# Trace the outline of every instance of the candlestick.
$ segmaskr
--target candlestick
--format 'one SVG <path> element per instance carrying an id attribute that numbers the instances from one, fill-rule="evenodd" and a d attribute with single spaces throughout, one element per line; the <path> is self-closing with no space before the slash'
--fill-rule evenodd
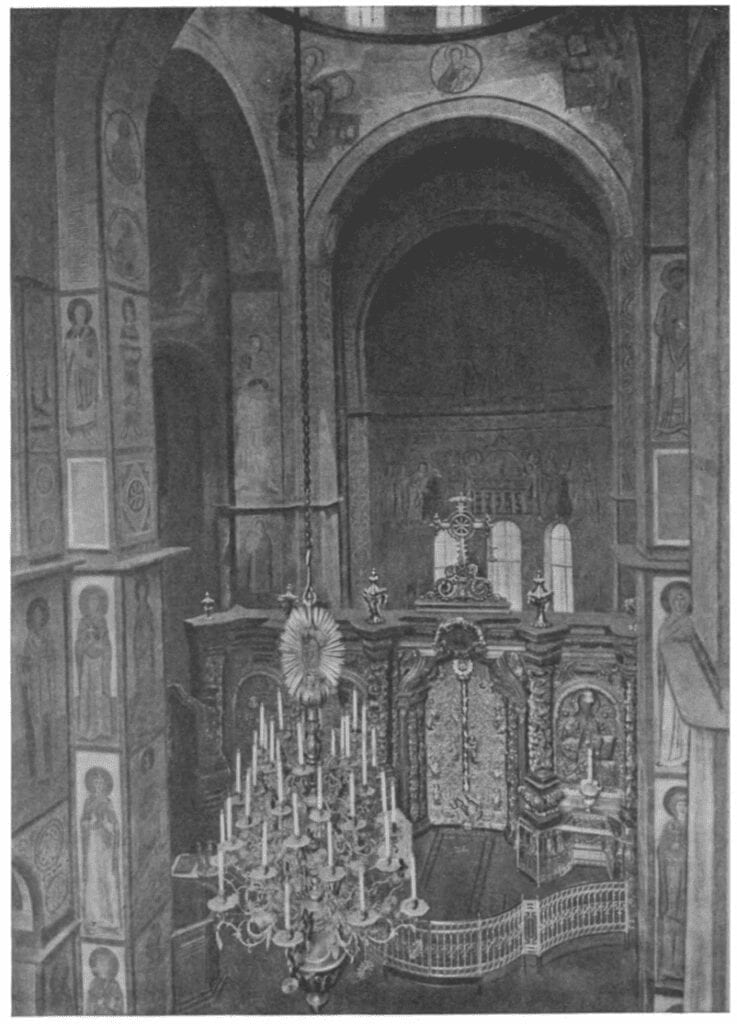
<path id="1" fill-rule="evenodd" d="M 229 842 L 232 838 L 232 798 L 229 794 L 226 799 L 226 837 Z"/>
<path id="2" fill-rule="evenodd" d="M 261 746 L 266 747 L 266 742 L 267 738 L 266 729 L 265 706 L 261 702 L 259 710 L 259 739 Z"/>
<path id="3" fill-rule="evenodd" d="M 279 741 L 277 741 L 277 756 L 276 760 L 277 776 L 277 796 L 278 802 L 281 806 L 284 800 L 283 783 L 283 770 L 280 745 Z"/>
<path id="4" fill-rule="evenodd" d="M 367 737 L 365 729 L 361 735 L 362 744 L 361 749 L 362 775 L 362 783 L 364 787 L 367 786 Z"/>
<path id="5" fill-rule="evenodd" d="M 380 776 L 381 794 L 382 813 L 385 817 L 387 814 L 387 798 L 386 777 L 386 773 L 383 769 Z"/>
<path id="6" fill-rule="evenodd" d="M 303 724 L 300 718 L 297 724 L 297 733 L 298 755 L 298 762 L 300 766 L 304 766 L 304 747 Z"/>
<path id="7" fill-rule="evenodd" d="M 377 769 L 377 733 L 374 725 L 371 732 L 371 765 L 373 769 Z"/>
<path id="8" fill-rule="evenodd" d="M 331 753 L 331 757 L 336 758 L 336 738 L 335 729 L 331 727 L 331 747 L 330 749 Z"/>
<path id="9" fill-rule="evenodd" d="M 274 720 L 272 717 L 269 721 L 269 753 L 270 759 L 273 763 L 275 760 L 275 725 Z"/>
<path id="10" fill-rule="evenodd" d="M 221 897 L 224 895 L 224 849 L 222 843 L 218 845 L 217 856 L 218 884 L 218 892 Z"/>
<path id="11" fill-rule="evenodd" d="M 361 716 L 362 720 L 362 732 L 365 736 L 368 732 L 367 725 L 367 706 L 366 701 L 362 701 L 362 712 Z"/>
<path id="12" fill-rule="evenodd" d="M 390 794 L 391 798 L 391 820 L 392 824 L 396 824 L 397 819 L 396 796 L 396 788 L 395 781 L 392 777 Z"/>
<path id="13" fill-rule="evenodd" d="M 329 819 L 327 825 L 327 845 L 328 863 L 328 867 L 333 868 L 333 846 L 332 823 Z"/>
<path id="14" fill-rule="evenodd" d="M 360 912 L 364 914 L 366 910 L 365 899 L 364 876 L 364 867 L 363 862 L 360 861 L 358 871 L 359 904 Z"/>
<path id="15" fill-rule="evenodd" d="M 268 867 L 268 828 L 267 819 L 264 818 L 262 826 L 262 846 L 261 863 L 263 868 Z"/>
<path id="16" fill-rule="evenodd" d="M 300 837 L 298 806 L 298 796 L 296 792 L 292 792 L 293 823 L 294 837 Z"/>
<path id="17" fill-rule="evenodd" d="M 354 773 L 352 770 L 349 775 L 349 791 L 350 813 L 351 818 L 355 819 L 356 815 L 355 794 L 355 780 Z"/>
<path id="18" fill-rule="evenodd" d="M 278 727 L 280 731 L 284 729 L 283 710 L 283 702 L 282 693 L 280 687 L 277 690 L 277 707 L 278 723 Z"/>
<path id="19" fill-rule="evenodd" d="M 358 729 L 358 692 L 354 686 L 352 697 L 352 721 L 353 729 L 356 730 Z"/>
<path id="20" fill-rule="evenodd" d="M 225 815 L 223 810 L 221 808 L 220 815 L 220 844 L 224 843 L 226 838 L 225 825 Z"/>
<path id="21" fill-rule="evenodd" d="M 246 822 L 247 824 L 250 819 L 251 807 L 251 768 L 246 770 L 244 802 L 245 801 L 244 811 Z"/>
<path id="22" fill-rule="evenodd" d="M 417 900 L 416 883 L 416 864 L 414 855 L 410 855 L 410 873 L 411 895 L 412 900 Z"/>
<path id="23" fill-rule="evenodd" d="M 593 749 L 590 744 L 587 749 L 587 764 L 588 768 L 587 781 L 593 781 Z"/>
<path id="24" fill-rule="evenodd" d="M 256 784 L 258 768 L 258 733 L 254 729 L 252 744 L 252 771 L 254 784 Z"/>
<path id="25" fill-rule="evenodd" d="M 290 896 L 290 885 L 289 881 L 285 881 L 284 894 L 284 915 L 285 929 L 289 932 L 291 929 L 291 919 Z"/>
<path id="26" fill-rule="evenodd" d="M 350 720 L 348 716 L 346 716 L 345 740 L 346 742 L 346 756 L 349 760 L 351 756 L 351 739 L 350 724 Z"/>
<path id="27" fill-rule="evenodd" d="M 391 850 L 390 827 L 388 814 L 385 812 L 383 817 L 384 825 L 385 856 L 386 861 L 390 861 L 391 855 Z"/>
<path id="28" fill-rule="evenodd" d="M 235 768 L 235 790 L 239 795 L 241 792 L 241 752 L 240 747 L 236 749 Z"/>

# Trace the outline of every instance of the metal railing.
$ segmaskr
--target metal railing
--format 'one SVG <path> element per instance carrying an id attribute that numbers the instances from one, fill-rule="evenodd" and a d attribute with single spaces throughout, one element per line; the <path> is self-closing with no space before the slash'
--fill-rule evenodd
<path id="1" fill-rule="evenodd" d="M 403 923 L 387 943 L 375 943 L 368 939 L 369 953 L 385 966 L 415 977 L 429 979 L 477 978 L 505 967 L 524 955 L 538 956 L 563 943 L 589 935 L 627 932 L 629 927 L 626 886 L 625 882 L 607 882 L 572 887 L 539 899 L 524 899 L 514 908 L 491 918 L 453 922 L 420 921 Z"/>

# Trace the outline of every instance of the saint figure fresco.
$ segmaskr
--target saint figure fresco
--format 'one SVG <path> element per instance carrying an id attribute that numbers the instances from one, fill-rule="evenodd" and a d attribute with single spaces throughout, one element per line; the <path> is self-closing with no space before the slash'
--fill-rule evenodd
<path id="1" fill-rule="evenodd" d="M 75 658 L 79 691 L 78 725 L 80 738 L 88 740 L 108 739 L 113 737 L 113 714 L 111 694 L 111 676 L 112 648 L 107 625 L 108 595 L 101 586 L 92 585 L 84 588 L 79 595 L 79 608 L 81 615 L 78 623 L 75 644 Z"/>
<path id="2" fill-rule="evenodd" d="M 684 261 L 679 260 L 668 263 L 662 273 L 661 280 L 666 289 L 659 302 L 653 327 L 659 340 L 656 376 L 656 431 L 665 434 L 684 433 L 688 431 L 689 419 L 689 326 L 687 269 Z"/>
<path id="3" fill-rule="evenodd" d="M 88 987 L 85 999 L 85 1015 L 120 1015 L 124 1013 L 124 999 L 122 990 L 117 980 L 120 965 L 117 955 L 110 949 L 106 947 L 98 947 L 90 954 L 89 965 L 94 977 Z"/>
<path id="4" fill-rule="evenodd" d="M 49 631 L 49 608 L 45 597 L 36 597 L 29 603 L 26 614 L 28 631 L 23 650 L 20 675 L 23 698 L 23 708 L 28 766 L 31 777 L 35 779 L 50 778 L 53 762 L 52 737 L 52 722 L 56 668 L 56 653 L 54 643 Z"/>
<path id="5" fill-rule="evenodd" d="M 669 817 L 662 829 L 657 846 L 659 942 L 658 947 L 658 976 L 660 980 L 670 979 L 679 980 L 684 978 L 685 956 L 686 894 L 687 874 L 687 789 L 681 786 L 673 786 L 666 792 L 663 802 Z"/>
<path id="6" fill-rule="evenodd" d="M 97 334 L 90 322 L 92 318 L 92 307 L 85 298 L 75 298 L 68 304 L 67 313 L 71 326 L 65 335 L 64 358 L 66 389 L 66 424 L 69 432 L 87 434 L 94 430 L 96 426 L 100 368 L 100 349 Z"/>
<path id="7" fill-rule="evenodd" d="M 662 652 L 665 645 L 691 641 L 695 633 L 691 615 L 692 608 L 690 587 L 684 583 L 674 582 L 666 586 L 661 593 L 661 604 L 668 614 L 658 633 L 658 681 L 660 705 L 660 728 L 658 762 L 661 766 L 673 767 L 685 765 L 688 755 L 689 731 L 681 718 L 667 678 Z"/>
<path id="8" fill-rule="evenodd" d="M 120 890 L 120 825 L 111 798 L 114 785 L 112 777 L 108 771 L 101 767 L 92 767 L 85 774 L 85 786 L 89 794 L 85 801 L 80 821 L 82 844 L 82 879 L 83 915 L 85 927 L 92 932 L 118 930 L 121 925 Z"/>

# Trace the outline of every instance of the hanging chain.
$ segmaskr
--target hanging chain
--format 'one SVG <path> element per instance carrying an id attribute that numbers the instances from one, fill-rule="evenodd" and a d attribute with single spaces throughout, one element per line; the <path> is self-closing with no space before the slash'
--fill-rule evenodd
<path id="1" fill-rule="evenodd" d="M 299 294 L 301 361 L 302 444 L 303 464 L 305 561 L 306 565 L 306 583 L 303 600 L 310 606 L 315 598 L 312 582 L 311 562 L 312 556 L 312 529 L 311 506 L 312 502 L 309 338 L 307 302 L 307 295 L 305 187 L 304 122 L 301 35 L 299 23 L 300 9 L 294 8 L 293 13 L 295 100 L 298 246 L 299 266 Z"/>

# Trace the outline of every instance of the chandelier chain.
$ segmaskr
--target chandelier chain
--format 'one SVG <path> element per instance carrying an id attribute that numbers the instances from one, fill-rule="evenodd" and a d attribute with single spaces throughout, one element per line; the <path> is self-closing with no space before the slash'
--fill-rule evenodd
<path id="1" fill-rule="evenodd" d="M 295 92 L 296 169 L 297 177 L 297 215 L 298 231 L 301 373 L 300 377 L 303 469 L 304 507 L 304 531 L 306 574 L 305 594 L 312 596 L 311 558 L 312 554 L 312 524 L 311 511 L 312 499 L 309 339 L 307 297 L 305 186 L 304 123 L 301 36 L 299 24 L 299 9 L 295 7 L 295 19 L 293 24 Z"/>

